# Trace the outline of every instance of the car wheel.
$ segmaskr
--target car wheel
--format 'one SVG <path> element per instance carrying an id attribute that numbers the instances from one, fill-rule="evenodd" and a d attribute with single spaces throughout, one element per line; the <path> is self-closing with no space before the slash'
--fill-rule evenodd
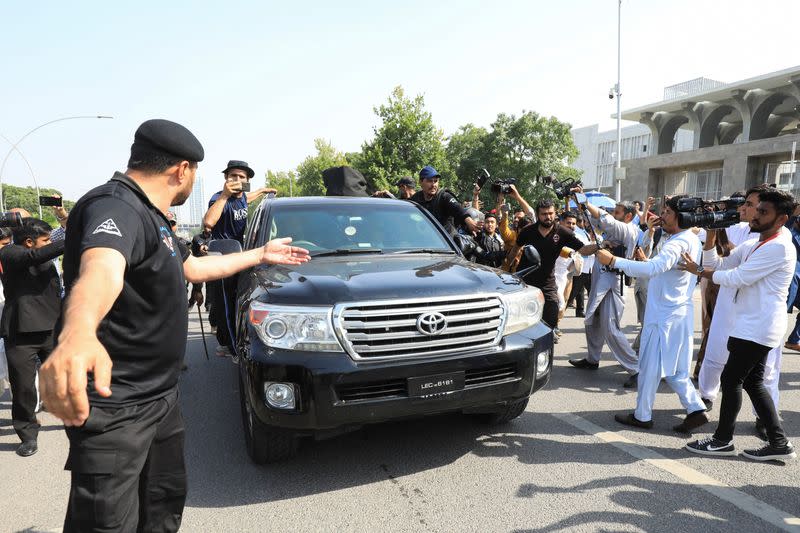
<path id="1" fill-rule="evenodd" d="M 256 464 L 262 464 L 281 461 L 291 458 L 297 453 L 298 439 L 294 432 L 280 428 L 276 428 L 262 423 L 255 414 L 246 391 L 240 371 L 239 380 L 240 400 L 245 441 L 247 452 L 252 461 Z"/>
<path id="2" fill-rule="evenodd" d="M 525 398 L 514 402 L 511 402 L 501 410 L 494 413 L 482 414 L 473 415 L 477 420 L 482 423 L 493 425 L 506 423 L 518 417 L 525 411 L 529 401 L 529 398 Z"/>

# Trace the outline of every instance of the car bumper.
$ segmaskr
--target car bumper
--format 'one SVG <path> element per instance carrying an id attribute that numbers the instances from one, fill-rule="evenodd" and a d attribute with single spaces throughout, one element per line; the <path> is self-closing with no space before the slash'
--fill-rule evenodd
<path id="1" fill-rule="evenodd" d="M 344 430 L 370 423 L 456 411 L 489 412 L 509 403 L 526 398 L 546 384 L 552 367 L 553 339 L 551 330 L 540 323 L 521 332 L 506 336 L 497 347 L 428 360 L 412 359 L 383 362 L 357 362 L 345 353 L 292 352 L 275 350 L 267 354 L 260 342 L 251 346 L 251 353 L 239 363 L 243 386 L 257 417 L 265 424 L 296 430 L 300 433 L 317 434 L 335 430 Z M 444 375 L 462 372 L 465 380 L 463 389 L 429 396 L 415 396 L 408 388 L 408 378 Z M 296 407 L 291 410 L 277 409 L 264 402 L 264 382 L 292 383 L 296 394 Z M 537 376 L 537 355 L 543 352 L 547 353 L 546 369 Z"/>

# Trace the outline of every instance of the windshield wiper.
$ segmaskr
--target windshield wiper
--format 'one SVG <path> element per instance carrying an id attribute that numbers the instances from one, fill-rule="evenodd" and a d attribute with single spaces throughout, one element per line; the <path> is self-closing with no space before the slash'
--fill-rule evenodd
<path id="1" fill-rule="evenodd" d="M 381 254 L 383 253 L 382 249 L 376 248 L 363 248 L 347 249 L 341 248 L 343 249 L 329 250 L 311 254 L 312 257 L 331 256 L 339 255 L 362 254 Z"/>
<path id="2" fill-rule="evenodd" d="M 416 249 L 412 249 L 404 250 L 393 252 L 393 254 L 445 254 L 452 255 L 456 253 L 452 250 L 446 249 L 420 248 Z"/>

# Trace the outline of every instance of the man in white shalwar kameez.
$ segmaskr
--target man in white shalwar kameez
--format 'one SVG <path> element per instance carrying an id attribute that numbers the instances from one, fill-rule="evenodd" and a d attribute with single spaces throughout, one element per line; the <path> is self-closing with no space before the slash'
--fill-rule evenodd
<path id="1" fill-rule="evenodd" d="M 647 261 L 636 261 L 616 258 L 604 249 L 597 253 L 597 261 L 618 269 L 633 277 L 649 279 L 647 301 L 640 344 L 637 405 L 634 413 L 614 416 L 622 424 L 649 429 L 653 426 L 652 417 L 653 406 L 659 384 L 662 376 L 678 396 L 687 413 L 686 419 L 673 429 L 683 432 L 688 432 L 706 423 L 705 406 L 690 380 L 689 375 L 693 352 L 694 312 L 692 295 L 696 284 L 696 276 L 678 269 L 684 253 L 699 258 L 701 253 L 700 241 L 692 231 L 679 228 L 677 224 L 677 197 L 669 200 L 662 214 L 663 242 L 659 254 Z"/>
<path id="2" fill-rule="evenodd" d="M 736 290 L 730 287 L 720 287 L 709 331 L 705 355 L 698 378 L 698 386 L 700 394 L 709 409 L 718 396 L 720 388 L 721 375 L 729 356 L 727 343 L 735 321 L 734 299 Z M 745 204 L 739 208 L 741 222 L 725 229 L 729 241 L 735 248 L 748 240 L 756 237 L 756 233 L 751 233 L 750 222 L 755 214 L 756 208 L 759 202 L 758 193 L 770 187 L 763 185 L 747 190 Z M 764 377 L 764 385 L 769 392 L 778 411 L 779 393 L 779 380 L 782 352 L 782 347 L 780 344 L 770 350 L 767 359 Z M 766 441 L 766 431 L 758 418 L 756 424 L 756 433 Z M 788 234 L 790 230 L 784 230 Z"/>
<path id="3" fill-rule="evenodd" d="M 621 323 L 624 310 L 624 300 L 620 283 L 621 278 L 619 274 L 610 271 L 603 265 L 595 263 L 592 273 L 589 299 L 585 313 L 585 328 L 587 344 L 587 357 L 578 359 L 570 359 L 569 363 L 577 368 L 588 369 L 598 369 L 604 345 L 607 344 L 612 354 L 631 376 L 624 386 L 629 387 L 635 386 L 638 369 L 638 356 L 625 335 L 621 330 Z M 630 222 L 635 214 L 633 205 L 629 202 L 616 204 L 613 215 L 604 212 L 592 204 L 585 205 L 597 229 L 604 231 L 605 241 L 623 245 L 625 249 L 625 257 L 629 258 L 633 256 L 640 230 Z"/>

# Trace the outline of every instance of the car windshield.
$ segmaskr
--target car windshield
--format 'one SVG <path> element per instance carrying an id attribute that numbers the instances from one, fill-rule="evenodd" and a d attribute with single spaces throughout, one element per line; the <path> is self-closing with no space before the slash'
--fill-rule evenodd
<path id="1" fill-rule="evenodd" d="M 337 253 L 345 254 L 358 252 L 387 254 L 419 251 L 452 253 L 451 247 L 438 229 L 417 209 L 405 205 L 353 204 L 332 202 L 325 205 L 276 205 L 272 207 L 267 225 L 269 239 L 291 236 L 294 245 L 306 248 L 314 254 L 323 253 Z"/>

